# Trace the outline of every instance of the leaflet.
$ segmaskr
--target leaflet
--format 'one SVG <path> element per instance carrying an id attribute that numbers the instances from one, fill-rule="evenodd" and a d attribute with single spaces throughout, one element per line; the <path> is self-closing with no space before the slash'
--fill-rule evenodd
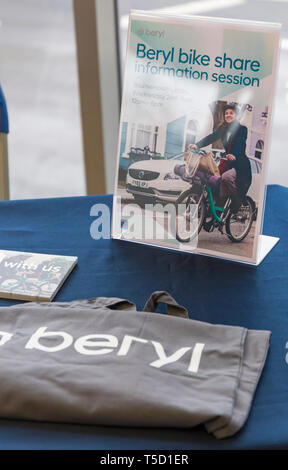
<path id="1" fill-rule="evenodd" d="M 130 15 L 125 73 L 119 134 L 117 171 L 114 194 L 112 234 L 114 238 L 255 264 L 258 258 L 264 208 L 265 184 L 273 104 L 278 63 L 280 24 L 191 16 L 175 16 L 134 11 Z"/>

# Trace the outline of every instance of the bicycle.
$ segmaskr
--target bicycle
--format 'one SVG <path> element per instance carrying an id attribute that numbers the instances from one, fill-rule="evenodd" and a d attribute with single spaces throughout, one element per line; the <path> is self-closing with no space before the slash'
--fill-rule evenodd
<path id="1" fill-rule="evenodd" d="M 58 286 L 57 280 L 55 275 L 48 274 L 44 279 L 40 279 L 32 277 L 34 272 L 27 274 L 27 272 L 19 273 L 16 278 L 12 278 L 6 279 L 0 283 L 0 287 L 7 292 L 11 293 L 16 292 L 26 292 L 30 293 L 35 296 L 46 295 L 50 295 Z"/>
<path id="2" fill-rule="evenodd" d="M 36 285 L 35 284 L 34 280 L 29 277 L 25 272 L 21 273 L 15 274 L 16 278 L 11 278 L 5 279 L 1 282 L 0 287 L 7 292 L 20 292 L 18 291 L 25 292 L 31 292 L 31 296 L 33 294 L 37 295 L 36 294 L 38 291 L 38 286 Z"/>
<path id="3" fill-rule="evenodd" d="M 184 180 L 191 182 L 191 187 L 180 194 L 176 202 L 176 237 L 178 241 L 186 243 L 194 239 L 200 232 L 203 227 L 208 232 L 218 229 L 221 234 L 226 235 L 231 242 L 239 243 L 245 239 L 249 233 L 254 219 L 254 209 L 255 205 L 250 197 L 246 196 L 237 210 L 233 211 L 233 202 L 232 198 L 228 198 L 225 203 L 224 207 L 220 207 L 215 204 L 211 186 L 200 181 L 195 175 L 199 165 L 201 157 L 206 155 L 206 151 L 193 149 L 192 157 L 189 161 L 189 176 L 182 177 Z M 183 205 L 187 207 L 183 211 Z"/>

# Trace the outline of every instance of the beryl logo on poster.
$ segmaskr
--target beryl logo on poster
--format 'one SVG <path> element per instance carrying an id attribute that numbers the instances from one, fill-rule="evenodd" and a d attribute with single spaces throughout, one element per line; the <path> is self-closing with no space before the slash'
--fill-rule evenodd
<path id="1" fill-rule="evenodd" d="M 77 338 L 74 343 L 74 348 L 76 352 L 82 355 L 96 356 L 110 354 L 118 348 L 117 356 L 127 356 L 130 351 L 132 355 L 135 350 L 132 346 L 136 345 L 141 348 L 145 345 L 152 346 L 156 358 L 148 365 L 155 368 L 161 368 L 166 365 L 171 363 L 175 363 L 185 355 L 189 357 L 187 361 L 187 370 L 192 373 L 197 373 L 199 368 L 202 354 L 205 344 L 196 342 L 193 346 L 182 347 L 171 354 L 167 355 L 163 346 L 160 342 L 154 341 L 129 335 L 125 335 L 120 343 L 116 336 L 109 334 L 89 334 Z M 47 353 L 55 353 L 66 349 L 72 346 L 74 339 L 72 335 L 63 331 L 47 331 L 47 326 L 41 326 L 34 332 L 25 345 L 25 349 L 43 351 Z M 0 346 L 2 347 L 13 339 L 13 334 L 8 332 L 0 331 Z M 51 345 L 51 340 L 56 339 L 56 345 Z M 45 345 L 45 339 L 49 341 L 49 346 Z M 192 353 L 188 356 L 188 352 Z"/>
<path id="2" fill-rule="evenodd" d="M 149 36 L 156 37 L 159 39 L 164 38 L 165 32 L 165 30 L 159 31 L 161 30 L 151 30 L 147 28 L 146 29 L 140 28 L 137 33 L 138 33 L 139 36 Z"/>

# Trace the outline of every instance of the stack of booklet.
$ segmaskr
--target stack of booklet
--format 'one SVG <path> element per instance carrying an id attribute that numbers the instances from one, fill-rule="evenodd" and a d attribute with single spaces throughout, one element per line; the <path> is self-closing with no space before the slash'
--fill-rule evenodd
<path id="1" fill-rule="evenodd" d="M 48 302 L 52 300 L 67 278 L 77 263 L 77 257 L 13 251 L 0 250 L 0 297 L 12 299 L 39 301 L 44 301 Z"/>

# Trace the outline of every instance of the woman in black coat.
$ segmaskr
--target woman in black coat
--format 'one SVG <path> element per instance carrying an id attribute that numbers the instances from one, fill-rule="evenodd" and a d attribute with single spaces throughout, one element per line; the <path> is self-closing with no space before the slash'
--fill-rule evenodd
<path id="1" fill-rule="evenodd" d="M 240 124 L 237 118 L 236 107 L 233 105 L 226 105 L 223 112 L 224 118 L 224 122 L 212 133 L 202 139 L 195 144 L 190 144 L 190 148 L 198 148 L 205 147 L 221 138 L 228 162 L 224 172 L 218 181 L 220 202 L 223 203 L 229 196 L 236 198 L 240 195 L 241 201 L 246 194 L 251 184 L 252 178 L 251 166 L 250 161 L 246 154 L 247 127 Z"/>

